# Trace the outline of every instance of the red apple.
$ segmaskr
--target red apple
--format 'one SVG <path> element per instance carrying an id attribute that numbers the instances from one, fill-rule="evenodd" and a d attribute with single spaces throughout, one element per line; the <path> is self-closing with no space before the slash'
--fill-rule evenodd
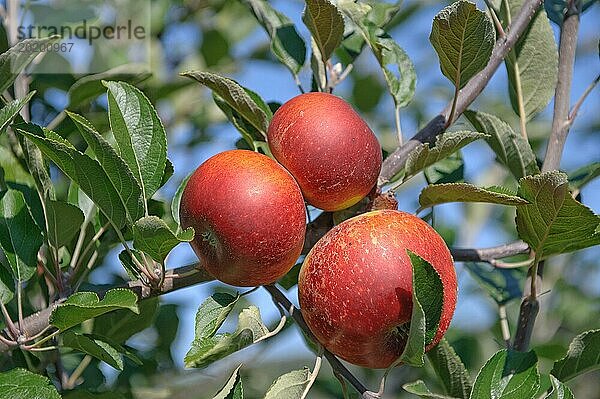
<path id="1" fill-rule="evenodd" d="M 254 286 L 272 283 L 287 273 L 295 263 L 302 250 L 306 226 L 305 206 L 301 192 L 295 180 L 283 167 L 269 157 L 252 151 L 232 150 L 215 155 L 202 164 L 191 176 L 181 197 L 180 218 L 183 229 L 192 226 L 195 230 L 195 237 L 191 244 L 202 265 L 211 275 L 225 283 L 238 286 Z"/>
<path id="2" fill-rule="evenodd" d="M 268 144 L 274 156 L 296 179 L 307 202 L 316 207 L 328 211 L 344 209 L 355 204 L 368 194 L 377 181 L 382 161 L 382 151 L 376 137 L 366 123 L 353 109 L 350 105 L 340 98 L 326 93 L 315 92 L 300 95 L 283 104 L 276 112 L 268 129 Z"/>
<path id="3" fill-rule="evenodd" d="M 363 214 L 347 220 L 332 229 L 315 245 L 306 258 L 299 274 L 298 293 L 301 310 L 306 322 L 317 339 L 329 350 L 350 363 L 371 368 L 387 368 L 401 355 L 407 338 L 396 328 L 410 321 L 412 309 L 412 269 L 410 259 L 405 250 L 409 249 L 430 263 L 440 275 L 444 292 L 432 292 L 431 295 L 443 295 L 442 313 L 438 328 L 433 340 L 426 349 L 435 346 L 446 332 L 453 314 L 457 297 L 457 282 L 452 257 L 443 240 L 433 228 L 416 216 L 396 210 L 381 210 Z"/>

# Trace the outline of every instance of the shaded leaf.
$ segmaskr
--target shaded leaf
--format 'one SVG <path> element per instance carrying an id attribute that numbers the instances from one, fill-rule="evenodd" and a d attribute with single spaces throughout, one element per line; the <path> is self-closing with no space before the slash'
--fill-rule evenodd
<path id="1" fill-rule="evenodd" d="M 173 248 L 182 242 L 189 242 L 193 240 L 194 236 L 194 229 L 190 227 L 176 234 L 172 232 L 165 222 L 156 216 L 149 216 L 140 219 L 133 225 L 133 245 L 138 250 L 146 253 L 151 256 L 154 260 L 162 264 L 164 263 L 166 257 Z"/>
<path id="2" fill-rule="evenodd" d="M 495 40 L 494 27 L 488 15 L 484 12 L 477 9 L 475 4 L 464 0 L 459 0 L 446 7 L 435 16 L 429 39 L 438 55 L 441 71 L 456 87 L 460 88 L 464 87 L 468 80 L 485 67 L 490 59 Z"/>
<path id="3" fill-rule="evenodd" d="M 221 390 L 212 398 L 215 399 L 243 399 L 243 386 L 241 376 L 239 375 L 239 371 L 243 364 L 240 364 L 233 372 L 232 374 Z"/>
<path id="4" fill-rule="evenodd" d="M 166 164 L 167 150 L 166 132 L 154 108 L 146 96 L 137 88 L 124 82 L 110 82 L 102 82 L 108 88 L 108 102 L 110 126 L 117 143 L 121 156 L 130 168 L 142 189 L 143 198 L 148 199 L 157 191 L 161 184 Z"/>
<path id="5" fill-rule="evenodd" d="M 124 249 L 120 252 L 118 257 L 128 276 L 132 280 L 137 280 L 141 278 L 141 273 L 138 267 L 134 261 L 131 255 L 135 256 L 138 262 L 143 264 L 143 259 L 141 253 L 135 249 L 131 249 L 128 251 Z"/>
<path id="6" fill-rule="evenodd" d="M 440 184 L 430 185 L 424 188 L 419 196 L 420 210 L 439 204 L 451 202 L 477 202 L 516 206 L 528 204 L 528 201 L 515 195 L 509 195 L 502 192 L 494 191 L 494 188 L 481 188 L 468 183 L 448 183 L 446 184 Z"/>
<path id="7" fill-rule="evenodd" d="M 534 398 L 538 390 L 540 382 L 540 377 L 537 368 L 537 357 L 534 351 L 526 352 L 519 352 L 505 349 L 496 353 L 487 361 L 478 374 L 473 387 L 470 398 L 475 399 L 517 399 Z"/>
<path id="8" fill-rule="evenodd" d="M 127 211 L 129 223 L 132 224 L 144 214 L 144 203 L 145 199 L 140 186 L 128 164 L 121 158 L 107 140 L 103 138 L 90 122 L 80 115 L 67 111 L 65 112 L 73 121 L 96 158 L 106 173 L 118 194 Z"/>
<path id="9" fill-rule="evenodd" d="M 106 173 L 97 161 L 78 151 L 67 142 L 55 133 L 32 124 L 21 125 L 15 126 L 15 130 L 29 139 L 72 180 L 79 185 L 81 189 L 102 211 L 106 216 L 110 220 L 119 228 L 126 224 L 126 211 L 120 197 Z"/>
<path id="10" fill-rule="evenodd" d="M 60 399 L 60 396 L 56 389 L 49 379 L 43 376 L 18 368 L 16 368 L 0 374 L 0 399 Z"/>
<path id="11" fill-rule="evenodd" d="M 319 51 L 323 63 L 330 59 L 333 52 L 338 46 L 343 38 L 344 28 L 344 21 L 341 13 L 336 6 L 328 0 L 307 0 L 305 9 L 302 18 L 303 21 L 308 28 L 314 40 L 314 42 Z"/>
<path id="12" fill-rule="evenodd" d="M 410 153 L 405 164 L 405 174 L 404 181 L 415 175 L 420 171 L 433 164 L 447 157 L 468 144 L 478 139 L 487 137 L 487 135 L 478 132 L 466 131 L 460 131 L 456 132 L 448 132 L 438 136 L 433 147 L 428 143 L 421 144 Z"/>
<path id="13" fill-rule="evenodd" d="M 255 128 L 265 137 L 270 119 L 265 111 L 261 106 L 243 87 L 233 80 L 219 75 L 208 72 L 194 71 L 187 71 L 180 75 L 193 79 L 206 86 L 219 96 L 242 117 Z"/>
<path id="14" fill-rule="evenodd" d="M 12 274 L 7 270 L 0 261 L 0 301 L 2 304 L 6 304 L 12 300 L 14 296 L 15 285 Z"/>
<path id="15" fill-rule="evenodd" d="M 490 296 L 494 301 L 500 305 L 504 304 L 513 299 L 522 298 L 522 282 L 525 276 L 525 272 L 521 269 L 516 269 L 496 268 L 488 264 L 468 262 L 464 264 L 467 270 L 471 275 Z"/>
<path id="16" fill-rule="evenodd" d="M 182 180 L 178 187 L 174 196 L 171 203 L 171 210 L 172 216 L 179 227 L 180 221 L 179 213 L 180 207 L 181 197 L 189 179 L 193 172 L 192 172 Z"/>
<path id="17" fill-rule="evenodd" d="M 109 337 L 113 341 L 120 343 L 124 342 L 135 334 L 151 326 L 155 318 L 159 302 L 158 298 L 150 298 L 138 302 L 139 314 L 132 314 L 129 309 L 119 309 L 99 316 L 95 319 L 93 333 L 100 336 Z"/>
<path id="18" fill-rule="evenodd" d="M 508 74 L 509 91 L 511 103 L 514 111 L 519 115 L 519 109 L 517 93 L 517 73 L 520 82 L 526 119 L 529 120 L 545 108 L 554 95 L 558 70 L 558 54 L 553 32 L 544 9 L 540 7 L 532 21 L 529 23 L 527 31 L 523 34 L 505 59 L 505 63 Z M 511 19 L 516 18 L 525 0 L 508 0 L 501 3 L 499 16 L 506 27 L 509 19 L 508 14 L 510 11 Z M 510 10 L 505 9 L 508 3 Z"/>
<path id="19" fill-rule="evenodd" d="M 544 7 L 549 19 L 553 21 L 557 25 L 561 26 L 563 21 L 565 11 L 567 8 L 567 0 L 544 0 Z M 583 13 L 593 5 L 598 0 L 582 0 L 581 11 Z"/>
<path id="20" fill-rule="evenodd" d="M 468 399 L 472 389 L 472 382 L 468 371 L 460 358 L 456 353 L 453 347 L 449 344 L 447 340 L 443 338 L 438 344 L 427 353 L 428 358 L 445 389 L 445 392 L 450 396 L 462 399 Z"/>
<path id="21" fill-rule="evenodd" d="M 66 202 L 48 200 L 46 203 L 46 213 L 48 228 L 48 238 L 50 242 L 55 248 L 59 248 L 64 245 L 68 244 L 71 240 L 79 231 L 84 220 L 84 213 L 76 206 Z"/>
<path id="22" fill-rule="evenodd" d="M 600 224 L 600 216 L 595 214 L 589 208 L 572 198 L 569 188 L 567 177 L 564 173 L 557 171 L 552 171 L 532 176 L 528 176 L 520 180 L 518 195 L 528 200 L 530 204 L 517 207 L 516 221 L 519 237 L 529 244 L 530 248 L 534 251 L 538 261 L 552 255 L 564 253 L 600 244 L 600 235 L 596 230 Z"/>
<path id="23" fill-rule="evenodd" d="M 455 399 L 455 398 L 448 396 L 440 394 L 432 393 L 426 385 L 422 380 L 418 380 L 413 382 L 404 384 L 403 389 L 410 393 L 417 395 L 422 398 L 445 399 Z"/>
<path id="24" fill-rule="evenodd" d="M 590 182 L 599 176 L 600 176 L 600 162 L 595 162 L 577 169 L 569 174 L 568 179 L 572 190 L 579 190 L 581 189 Z"/>
<path id="25" fill-rule="evenodd" d="M 600 330 L 591 330 L 583 333 L 575 337 L 569 346 L 566 356 L 555 363 L 551 373 L 562 382 L 566 382 L 579 375 L 600 368 Z"/>
<path id="26" fill-rule="evenodd" d="M 139 313 L 136 294 L 130 290 L 122 288 L 116 288 L 108 291 L 102 300 L 99 299 L 97 294 L 92 292 L 78 292 L 72 295 L 63 303 L 56 308 L 52 313 L 50 317 L 50 324 L 61 330 L 66 330 L 84 321 L 101 315 L 117 309 L 128 309 L 137 314 Z"/>
<path id="27" fill-rule="evenodd" d="M 15 117 L 20 111 L 31 99 L 36 92 L 32 90 L 26 97 L 19 99 L 14 100 L 5 105 L 0 111 L 0 136 L 5 131 Z"/>
<path id="28" fill-rule="evenodd" d="M 41 53 L 45 45 L 54 42 L 60 38 L 56 35 L 45 38 L 26 39 L 18 43 L 0 55 L 0 93 L 3 93 L 13 83 L 17 76 L 26 66 L 30 64 L 36 56 Z"/>
<path id="29" fill-rule="evenodd" d="M 305 368 L 301 370 L 295 370 L 282 375 L 275 380 L 268 390 L 263 399 L 300 399 L 310 381 L 311 373 L 309 369 Z"/>
<path id="30" fill-rule="evenodd" d="M 42 236 L 40 230 L 34 222 L 25 201 L 23 194 L 19 191 L 8 189 L 0 198 L 0 245 L 7 260 L 14 277 L 18 281 L 22 282 L 27 280 L 32 277 L 35 272 L 37 265 L 37 255 L 42 243 Z"/>
<path id="31" fill-rule="evenodd" d="M 468 110 L 463 113 L 475 129 L 489 135 L 485 140 L 496 154 L 498 160 L 510 170 L 514 177 L 518 179 L 528 175 L 536 174 L 540 172 L 535 155 L 528 141 L 521 134 L 516 134 L 509 125 L 494 115 L 470 110 Z"/>
<path id="32" fill-rule="evenodd" d="M 433 165 L 428 167 L 424 170 L 424 174 L 426 177 L 429 184 L 437 184 L 461 182 L 464 181 L 464 163 L 461 152 L 460 150 L 437 162 Z"/>
<path id="33" fill-rule="evenodd" d="M 200 368 L 205 367 L 212 363 L 248 346 L 267 335 L 269 331 L 262 321 L 260 315 L 259 309 L 254 305 L 242 310 L 239 316 L 238 325 L 234 333 L 226 333 L 194 340 L 190 349 L 184 359 L 186 367 L 193 367 Z"/>
<path id="34" fill-rule="evenodd" d="M 125 81 L 133 85 L 135 85 L 147 79 L 152 76 L 151 72 L 140 66 L 135 64 L 127 64 L 118 66 L 104 72 L 84 76 L 76 81 L 68 90 L 69 103 L 69 107 L 77 107 L 92 100 L 105 92 L 106 89 L 102 83 L 103 80 L 108 79 L 120 81 Z"/>
<path id="35" fill-rule="evenodd" d="M 71 331 L 68 331 L 62 335 L 62 344 L 66 347 L 68 347 L 89 355 L 104 362 L 118 370 L 123 370 L 123 355 L 127 356 L 138 363 L 139 361 L 136 356 L 132 355 L 130 351 L 118 344 L 113 342 L 108 342 L 108 338 L 103 337 L 91 334 L 77 334 Z"/>
<path id="36" fill-rule="evenodd" d="M 271 39 L 271 50 L 276 57 L 289 69 L 296 78 L 305 61 L 306 55 L 306 46 L 303 40 L 298 33 L 290 19 L 283 14 L 273 8 L 268 1 L 262 0 L 242 0 L 251 10 L 258 21 L 264 28 Z"/>

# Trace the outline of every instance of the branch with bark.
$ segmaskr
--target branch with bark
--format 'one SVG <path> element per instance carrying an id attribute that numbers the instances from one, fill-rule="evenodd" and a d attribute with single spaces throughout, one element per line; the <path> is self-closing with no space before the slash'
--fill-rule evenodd
<path id="1" fill-rule="evenodd" d="M 526 0 L 517 16 L 507 28 L 505 36 L 499 38 L 496 42 L 489 61 L 485 67 L 467 83 L 465 87 L 459 91 L 456 103 L 453 120 L 449 120 L 452 107 L 451 101 L 440 114 L 435 117 L 409 140 L 387 157 L 383 163 L 378 185 L 382 186 L 389 182 L 391 178 L 403 169 L 409 154 L 422 143 L 430 143 L 435 141 L 436 136 L 444 132 L 468 107 L 484 89 L 499 66 L 526 29 L 542 2 L 541 0 Z"/>

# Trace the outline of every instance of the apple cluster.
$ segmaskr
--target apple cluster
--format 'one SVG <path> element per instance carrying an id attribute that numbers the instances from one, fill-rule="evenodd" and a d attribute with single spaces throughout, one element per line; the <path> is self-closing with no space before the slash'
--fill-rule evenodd
<path id="1" fill-rule="evenodd" d="M 281 106 L 274 115 L 267 132 L 268 144 L 275 160 L 256 152 L 244 150 L 225 151 L 208 159 L 192 174 L 182 195 L 180 209 L 180 220 L 183 228 L 194 227 L 196 235 L 191 245 L 206 270 L 218 280 L 234 286 L 256 286 L 274 283 L 291 269 L 301 254 L 306 231 L 306 203 L 326 211 L 336 211 L 350 207 L 368 195 L 376 184 L 382 162 L 382 152 L 376 136 L 361 117 L 343 99 L 327 93 L 306 93 L 293 98 Z M 398 327 L 409 322 L 412 308 L 412 266 L 406 250 L 410 250 L 429 262 L 440 275 L 444 287 L 441 319 L 431 347 L 439 341 L 447 329 L 454 311 L 457 293 L 456 277 L 452 258 L 444 242 L 434 229 L 417 217 L 397 210 L 382 210 L 365 213 L 340 223 L 319 240 L 306 257 L 299 275 L 298 292 L 301 311 L 312 332 L 329 351 L 354 364 L 375 368 L 386 368 L 402 353 L 407 335 Z"/>

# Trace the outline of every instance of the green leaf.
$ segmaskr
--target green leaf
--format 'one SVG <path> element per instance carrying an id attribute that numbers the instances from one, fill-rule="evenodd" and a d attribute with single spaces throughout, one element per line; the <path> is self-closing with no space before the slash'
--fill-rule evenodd
<path id="1" fill-rule="evenodd" d="M 537 393 L 540 382 L 540 377 L 537 368 L 537 357 L 534 351 L 526 352 L 520 352 L 503 349 L 492 356 L 481 369 L 475 381 L 471 394 L 470 399 L 524 399 L 529 398 L 533 399 Z"/>
<path id="2" fill-rule="evenodd" d="M 399 359 L 402 362 L 414 366 L 421 367 L 424 363 L 423 357 L 425 352 L 425 346 L 431 343 L 437 331 L 442 310 L 442 305 L 443 299 L 441 294 L 443 290 L 443 286 L 440 277 L 434 268 L 426 261 L 416 254 L 409 250 L 406 251 L 411 261 L 413 281 L 413 306 L 410 324 L 409 326 L 404 325 L 397 327 L 402 331 L 409 327 L 408 335 L 405 348 Z M 439 293 L 439 295 L 433 295 L 430 293 Z"/>
<path id="3" fill-rule="evenodd" d="M 117 192 L 108 176 L 97 161 L 78 151 L 67 142 L 55 133 L 32 124 L 21 124 L 15 127 L 15 131 L 25 136 L 30 140 L 71 179 L 78 184 L 81 189 L 118 228 L 123 227 L 126 223 L 126 210 Z"/>
<path id="4" fill-rule="evenodd" d="M 71 331 L 68 331 L 62 335 L 62 342 L 63 346 L 68 347 L 89 355 L 106 363 L 116 369 L 122 371 L 123 369 L 123 354 L 137 362 L 140 361 L 130 351 L 117 343 L 111 342 L 106 338 L 92 334 L 77 334 Z"/>
<path id="5" fill-rule="evenodd" d="M 495 153 L 498 160 L 510 170 L 514 177 L 518 179 L 528 175 L 536 174 L 540 172 L 535 155 L 528 141 L 521 134 L 516 134 L 509 125 L 494 115 L 470 110 L 464 112 L 465 116 L 477 131 L 483 132 L 489 135 L 486 139 L 486 141 Z"/>
<path id="6" fill-rule="evenodd" d="M 140 219 L 133 225 L 133 246 L 138 250 L 146 253 L 159 263 L 164 264 L 165 258 L 173 248 L 182 242 L 189 242 L 193 240 L 194 236 L 194 229 L 190 227 L 176 234 L 172 232 L 165 222 L 156 216 L 149 216 Z"/>
<path id="7" fill-rule="evenodd" d="M 468 371 L 460 358 L 456 353 L 453 347 L 449 344 L 447 340 L 443 338 L 438 344 L 427 353 L 428 358 L 445 389 L 445 392 L 450 396 L 462 399 L 468 399 L 472 389 L 472 382 Z"/>
<path id="8" fill-rule="evenodd" d="M 120 155 L 129 166 L 142 190 L 143 198 L 148 199 L 157 191 L 161 184 L 166 164 L 167 150 L 166 132 L 154 108 L 146 96 L 139 89 L 124 82 L 115 82 L 109 81 L 104 83 L 108 90 L 108 104 L 110 125 L 120 151 Z"/>
<path id="9" fill-rule="evenodd" d="M 456 398 L 440 394 L 432 393 L 426 385 L 422 380 L 418 380 L 413 382 L 404 384 L 403 389 L 412 394 L 417 395 L 422 398 L 443 399 L 456 399 Z"/>
<path id="10" fill-rule="evenodd" d="M 595 162 L 588 165 L 582 167 L 570 173 L 568 179 L 572 190 L 580 190 L 586 185 L 600 175 L 600 162 Z"/>
<path id="11" fill-rule="evenodd" d="M 253 305 L 241 311 L 239 318 L 237 329 L 232 333 L 226 333 L 194 340 L 190 349 L 184 359 L 185 366 L 200 368 L 205 367 L 217 360 L 221 359 L 256 342 L 269 333 L 268 329 L 261 320 L 259 309 Z M 198 337 L 198 331 L 196 335 Z"/>
<path id="12" fill-rule="evenodd" d="M 139 262 L 143 264 L 143 260 L 141 252 L 134 249 L 130 249 L 130 251 L 123 249 L 119 254 L 119 259 L 127 274 L 131 280 L 137 280 L 141 278 L 141 273 L 138 267 L 132 257 L 132 253 Z"/>
<path id="13" fill-rule="evenodd" d="M 516 269 L 496 268 L 488 264 L 468 262 L 464 264 L 467 270 L 471 275 L 496 303 L 500 305 L 504 304 L 514 299 L 522 298 L 522 281 L 524 281 L 525 273 L 522 269 Z"/>
<path id="14" fill-rule="evenodd" d="M 253 149 L 257 140 L 265 140 L 264 134 L 256 128 L 239 113 L 233 108 L 220 96 L 213 92 L 213 99 L 216 105 L 220 108 L 227 118 L 239 132 L 248 145 L 248 148 Z M 244 89 L 249 94 L 249 89 Z"/>
<path id="15" fill-rule="evenodd" d="M 52 313 L 50 317 L 50 324 L 63 331 L 79 324 L 86 320 L 93 318 L 117 309 L 128 309 L 134 313 L 139 314 L 136 295 L 133 291 L 122 288 L 116 288 L 108 291 L 101 301 L 97 294 L 92 292 L 78 292 L 72 295 L 63 303 L 56 308 Z"/>
<path id="16" fill-rule="evenodd" d="M 407 54 L 391 37 L 386 34 L 377 36 L 371 30 L 370 34 L 369 43 L 381 67 L 391 95 L 397 108 L 405 107 L 411 102 L 415 92 L 417 78 L 414 66 Z M 390 66 L 394 66 L 393 70 Z"/>
<path id="17" fill-rule="evenodd" d="M 562 382 L 566 382 L 581 374 L 591 371 L 596 370 L 600 368 L 600 330 L 591 330 L 583 333 L 575 337 L 569 346 L 566 356 L 555 363 L 551 373 Z"/>
<path id="18" fill-rule="evenodd" d="M 422 308 L 426 319 L 425 344 L 429 345 L 432 341 L 437 331 L 442 311 L 443 299 L 442 295 L 443 285 L 440 276 L 430 263 L 411 251 L 407 250 L 413 270 L 413 290 L 414 294 Z"/>
<path id="19" fill-rule="evenodd" d="M 227 293 L 215 293 L 201 304 L 197 312 L 195 322 L 196 326 L 195 331 L 195 339 L 201 341 L 206 338 L 210 338 L 214 336 L 234 307 L 240 297 L 239 295 L 233 296 Z"/>
<path id="20" fill-rule="evenodd" d="M 14 100 L 5 105 L 0 111 L 0 136 L 5 131 L 15 117 L 20 111 L 31 99 L 35 95 L 36 91 L 32 91 L 24 98 Z"/>
<path id="21" fill-rule="evenodd" d="M 518 78 L 520 81 L 521 91 L 526 119 L 529 120 L 545 108 L 554 95 L 558 70 L 558 54 L 553 32 L 544 9 L 540 7 L 532 21 L 528 24 L 528 28 L 505 59 L 505 63 L 508 74 L 510 100 L 515 113 L 519 114 L 517 91 Z M 503 25 L 507 26 L 509 11 L 512 19 L 516 18 L 522 7 L 524 0 L 509 0 L 502 2 L 499 15 Z M 505 9 L 508 3 L 510 10 Z"/>
<path id="22" fill-rule="evenodd" d="M 108 79 L 119 81 L 125 81 L 133 85 L 136 85 L 152 76 L 152 73 L 135 64 L 125 64 L 100 73 L 84 76 L 75 82 L 68 90 L 69 104 L 69 108 L 79 107 L 104 93 L 106 89 L 102 83 L 103 80 Z"/>
<path id="23" fill-rule="evenodd" d="M 41 375 L 35 374 L 23 369 L 16 368 L 0 374 L 0 399 L 60 399 L 60 396 L 56 389 L 49 379 Z"/>
<path id="24" fill-rule="evenodd" d="M 308 28 L 320 53 L 322 62 L 327 62 L 331 57 L 334 51 L 339 45 L 343 37 L 344 29 L 344 21 L 341 13 L 336 6 L 328 0 L 307 0 L 305 9 L 302 18 L 303 21 Z"/>
<path id="25" fill-rule="evenodd" d="M 429 39 L 438 55 L 442 73 L 458 88 L 464 87 L 468 80 L 485 67 L 489 60 L 495 43 L 495 33 L 493 25 L 488 15 L 484 12 L 477 9 L 475 4 L 464 0 L 459 0 L 446 7 L 435 16 Z"/>
<path id="26" fill-rule="evenodd" d="M 265 394 L 264 399 L 300 399 L 310 381 L 311 373 L 309 369 L 305 368 L 301 370 L 295 370 L 282 375 L 276 379 Z"/>
<path id="27" fill-rule="evenodd" d="M 76 390 L 70 391 L 63 395 L 63 399 L 127 399 L 121 393 L 113 391 L 107 392 L 98 393 L 94 393 L 87 391 L 78 389 Z"/>
<path id="28" fill-rule="evenodd" d="M 262 0 L 243 0 L 253 13 L 255 17 L 264 28 L 271 39 L 271 50 L 281 63 L 283 63 L 292 73 L 296 79 L 306 59 L 306 46 L 303 40 L 298 33 L 290 19 L 273 8 L 268 1 Z"/>
<path id="29" fill-rule="evenodd" d="M 528 176 L 520 180 L 518 195 L 529 201 L 530 205 L 525 205 L 517 207 L 516 221 L 519 237 L 525 241 L 535 253 L 538 261 L 549 256 L 573 251 L 600 244 L 600 235 L 595 231 L 600 224 L 600 216 L 593 213 L 589 208 L 572 198 L 569 188 L 567 177 L 564 173 L 557 171 L 552 171 L 532 176 Z"/>
<path id="30" fill-rule="evenodd" d="M 180 75 L 193 79 L 206 86 L 219 96 L 243 118 L 261 133 L 265 138 L 270 119 L 267 114 L 260 104 L 246 91 L 246 89 L 233 80 L 219 75 L 208 72 L 194 71 L 187 71 Z"/>
<path id="31" fill-rule="evenodd" d="M 179 227 L 180 221 L 179 213 L 180 207 L 181 197 L 186 186 L 193 172 L 192 172 L 182 180 L 176 191 L 171 203 L 171 210 L 172 216 Z"/>
<path id="32" fill-rule="evenodd" d="M 119 343 L 123 343 L 133 335 L 151 326 L 155 318 L 159 302 L 158 298 L 150 298 L 138 302 L 139 314 L 132 314 L 129 309 L 122 309 L 113 311 L 99 316 L 95 319 L 93 333 L 100 336 L 108 337 L 112 340 Z"/>
<path id="33" fill-rule="evenodd" d="M 30 64 L 36 56 L 41 53 L 45 45 L 53 42 L 60 38 L 56 35 L 47 38 L 33 39 L 27 39 L 18 43 L 0 55 L 0 93 L 2 93 L 11 86 L 17 76 L 26 66 Z"/>
<path id="34" fill-rule="evenodd" d="M 84 220 L 84 214 L 78 207 L 67 202 L 46 200 L 46 214 L 48 226 L 48 238 L 51 244 L 56 248 L 67 245 L 71 240 L 79 231 Z"/>
<path id="35" fill-rule="evenodd" d="M 22 193 L 12 189 L 8 189 L 0 198 L 0 244 L 15 279 L 20 282 L 26 281 L 34 275 L 37 265 L 37 255 L 42 243 L 42 236 L 39 229 L 33 220 Z"/>
<path id="36" fill-rule="evenodd" d="M 419 196 L 420 210 L 440 204 L 451 202 L 477 202 L 516 206 L 528 204 L 528 201 L 514 195 L 509 195 L 502 192 L 494 191 L 494 188 L 481 188 L 468 183 L 448 183 L 446 184 L 440 184 L 430 185 L 424 188 Z"/>
<path id="37" fill-rule="evenodd" d="M 552 386 L 552 391 L 543 399 L 575 399 L 574 395 L 568 386 L 564 384 L 552 375 L 549 376 Z"/>
<path id="38" fill-rule="evenodd" d="M 12 300 L 14 296 L 15 285 L 12 274 L 7 270 L 0 261 L 0 301 L 2 304 L 6 304 Z"/>
<path id="39" fill-rule="evenodd" d="M 344 1 L 339 4 L 349 17 L 358 27 L 360 32 L 372 50 L 382 69 L 389 91 L 393 98 L 396 108 L 401 108 L 407 106 L 413 98 L 415 90 L 417 78 L 413 63 L 405 52 L 394 39 L 386 33 L 381 31 L 380 27 L 369 18 L 372 12 L 378 9 L 378 6 L 371 7 L 365 4 L 354 3 L 349 1 Z M 387 23 L 389 16 L 381 18 L 373 18 L 382 24 Z M 390 6 L 392 11 L 388 10 L 393 16 L 395 6 Z M 387 15 L 384 11 L 383 15 Z M 390 68 L 393 64 L 394 68 Z M 397 73 L 393 72 L 397 69 Z"/>
<path id="40" fill-rule="evenodd" d="M 429 143 L 421 144 L 410 153 L 405 164 L 405 174 L 404 181 L 415 175 L 420 171 L 433 164 L 447 157 L 473 141 L 487 137 L 487 135 L 478 132 L 466 131 L 460 131 L 456 132 L 447 132 L 437 137 L 434 147 L 430 147 Z"/>
<path id="41" fill-rule="evenodd" d="M 243 364 L 240 364 L 233 372 L 232 374 L 221 390 L 212 398 L 215 399 L 243 399 L 243 386 L 241 376 L 239 375 L 239 371 Z"/>
<path id="42" fill-rule="evenodd" d="M 107 140 L 103 138 L 90 122 L 80 115 L 67 111 L 65 111 L 78 128 L 82 136 L 98 161 L 106 173 L 119 196 L 127 211 L 128 216 L 128 220 L 131 225 L 144 214 L 144 205 L 145 199 L 140 186 L 128 164 L 121 158 Z"/>
<path id="43" fill-rule="evenodd" d="M 429 184 L 437 184 L 461 182 L 464 181 L 464 163 L 460 149 L 446 158 L 425 169 L 424 173 Z"/>

